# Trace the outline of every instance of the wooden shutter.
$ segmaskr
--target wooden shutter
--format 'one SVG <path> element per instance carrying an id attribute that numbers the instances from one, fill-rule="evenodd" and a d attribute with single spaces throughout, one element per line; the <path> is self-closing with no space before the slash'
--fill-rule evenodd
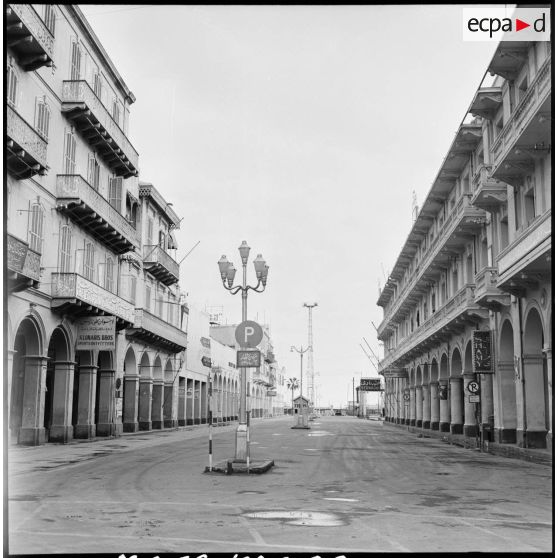
<path id="1" fill-rule="evenodd" d="M 122 177 L 117 177 L 115 178 L 109 178 L 109 202 L 117 211 L 121 212 L 122 200 Z"/>
<path id="2" fill-rule="evenodd" d="M 40 253 L 42 246 L 44 214 L 41 204 L 36 203 L 31 206 L 30 216 L 29 239 L 29 245 L 31 249 Z"/>
<path id="3" fill-rule="evenodd" d="M 78 42 L 72 43 L 71 68 L 71 74 L 70 78 L 75 81 L 80 79 L 81 61 L 81 49 Z"/>
<path id="4" fill-rule="evenodd" d="M 71 230 L 69 226 L 65 225 L 61 227 L 60 244 L 60 273 L 66 273 L 70 272 L 71 256 Z"/>
<path id="5" fill-rule="evenodd" d="M 75 137 L 72 131 L 68 130 L 66 133 L 65 158 L 65 174 L 74 174 L 75 170 L 75 164 L 76 142 Z"/>

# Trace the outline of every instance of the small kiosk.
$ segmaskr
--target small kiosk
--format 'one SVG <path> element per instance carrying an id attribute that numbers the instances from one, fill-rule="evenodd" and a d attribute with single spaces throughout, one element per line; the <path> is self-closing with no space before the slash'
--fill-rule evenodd
<path id="1" fill-rule="evenodd" d="M 297 419 L 296 424 L 291 428 L 300 428 L 309 429 L 308 420 L 310 404 L 310 400 L 301 395 L 300 395 L 294 399 L 294 412 Z"/>

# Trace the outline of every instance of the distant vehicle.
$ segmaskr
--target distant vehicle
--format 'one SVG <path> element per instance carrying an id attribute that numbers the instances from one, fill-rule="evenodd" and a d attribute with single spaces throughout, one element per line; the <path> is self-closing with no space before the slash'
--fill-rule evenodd
<path id="1" fill-rule="evenodd" d="M 335 414 L 335 416 L 342 416 L 342 412 L 340 411 L 336 411 Z"/>

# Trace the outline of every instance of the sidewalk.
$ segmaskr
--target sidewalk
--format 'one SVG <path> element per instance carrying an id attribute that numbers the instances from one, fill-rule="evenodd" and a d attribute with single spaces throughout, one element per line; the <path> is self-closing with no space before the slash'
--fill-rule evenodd
<path id="1" fill-rule="evenodd" d="M 522 448 L 511 444 L 501 444 L 494 442 L 485 441 L 482 450 L 484 452 L 504 457 L 519 459 L 549 466 L 553 466 L 553 454 L 552 450 L 548 449 Z M 453 434 L 400 424 L 396 424 L 385 420 L 382 425 L 406 430 L 423 438 L 436 438 L 443 442 L 474 450 L 479 451 L 479 444 L 476 438 L 470 438 L 463 435 Z"/>

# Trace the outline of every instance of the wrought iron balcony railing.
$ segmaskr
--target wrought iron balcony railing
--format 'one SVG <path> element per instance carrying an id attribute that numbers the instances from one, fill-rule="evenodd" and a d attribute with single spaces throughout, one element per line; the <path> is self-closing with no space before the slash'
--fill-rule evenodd
<path id="1" fill-rule="evenodd" d="M 9 172 L 18 178 L 28 178 L 38 174 L 45 175 L 47 168 L 47 142 L 38 133 L 34 128 L 23 119 L 13 107 L 7 104 L 6 109 L 7 157 L 7 164 Z"/>
<path id="2" fill-rule="evenodd" d="M 147 270 L 159 280 L 168 286 L 178 282 L 179 278 L 179 264 L 166 252 L 158 245 L 144 245 L 144 268 Z"/>
<path id="3" fill-rule="evenodd" d="M 117 209 L 116 209 L 80 175 L 57 175 L 56 189 L 57 203 L 57 209 L 71 218 L 80 226 L 87 230 L 112 250 L 119 254 L 132 250 L 139 246 L 139 236 L 136 230 Z"/>
<path id="4" fill-rule="evenodd" d="M 101 315 L 112 315 L 117 317 L 117 328 L 131 326 L 135 319 L 135 310 L 132 304 L 112 292 L 76 273 L 52 273 L 52 300 L 51 305 L 53 310 L 65 313 L 70 313 L 74 316 Z"/>
<path id="5" fill-rule="evenodd" d="M 30 4 L 8 4 L 6 8 L 6 31 L 7 44 L 15 53 L 21 66 L 28 72 L 42 67 L 52 65 L 52 59 L 54 47 L 54 37 L 43 21 Z"/>
<path id="6" fill-rule="evenodd" d="M 41 254 L 29 247 L 28 243 L 21 240 L 8 233 L 7 236 L 7 245 L 6 262 L 8 273 L 8 284 L 11 292 L 18 291 L 31 287 L 37 287 L 40 279 L 40 270 Z"/>
<path id="7" fill-rule="evenodd" d="M 144 309 L 136 308 L 133 327 L 127 330 L 127 336 L 132 337 L 162 348 L 171 352 L 176 353 L 180 352 L 186 348 L 187 344 L 187 334 L 178 327 L 163 320 Z"/>
<path id="8" fill-rule="evenodd" d="M 117 176 L 129 177 L 138 175 L 138 154 L 123 131 L 113 118 L 97 96 L 87 81 L 83 80 L 68 80 L 63 82 L 62 97 L 62 110 L 71 120 L 75 122 L 83 136 L 91 145 L 95 145 L 96 150 Z"/>

